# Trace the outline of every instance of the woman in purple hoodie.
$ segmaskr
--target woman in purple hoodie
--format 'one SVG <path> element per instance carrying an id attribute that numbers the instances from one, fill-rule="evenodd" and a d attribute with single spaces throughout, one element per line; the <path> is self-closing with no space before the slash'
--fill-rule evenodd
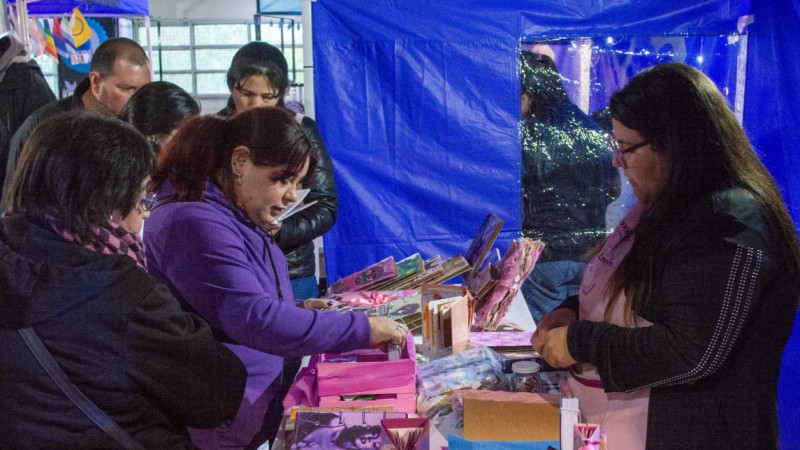
<path id="1" fill-rule="evenodd" d="M 227 119 L 214 116 L 203 116 L 188 122 L 159 154 L 151 188 L 158 192 L 159 201 L 152 212 L 144 233 L 151 274 L 166 283 L 185 308 L 202 316 L 209 322 L 218 340 L 224 342 L 244 363 L 248 371 L 246 391 L 237 415 L 231 423 L 211 430 L 191 430 L 193 442 L 201 448 L 254 448 L 263 442 L 265 418 L 269 406 L 279 389 L 284 356 L 298 356 L 324 352 L 336 352 L 389 344 L 404 344 L 407 328 L 386 318 L 368 318 L 364 313 L 311 310 L 296 306 L 290 285 L 285 257 L 274 241 L 271 228 L 276 219 L 296 197 L 296 190 L 308 173 L 312 173 L 317 160 L 316 152 L 308 137 L 291 114 L 279 108 L 255 108 Z"/>

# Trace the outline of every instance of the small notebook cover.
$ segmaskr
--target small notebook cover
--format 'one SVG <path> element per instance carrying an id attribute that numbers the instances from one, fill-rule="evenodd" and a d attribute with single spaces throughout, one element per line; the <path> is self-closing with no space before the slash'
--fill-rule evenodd
<path id="1" fill-rule="evenodd" d="M 465 254 L 465 258 L 472 268 L 472 270 L 468 278 L 474 277 L 478 272 L 484 259 L 496 240 L 504 223 L 502 219 L 492 213 L 488 213 L 485 217 L 477 234 L 471 243 L 469 248 Z"/>
<path id="2" fill-rule="evenodd" d="M 469 280 L 468 287 L 476 299 L 479 300 L 488 294 L 497 282 L 499 278 L 499 271 L 494 264 L 489 263 L 482 268 L 478 273 Z"/>
<path id="3" fill-rule="evenodd" d="M 415 289 L 435 278 L 443 273 L 442 262 L 440 255 L 436 255 L 424 261 L 424 265 L 423 270 L 403 280 L 400 280 L 397 284 L 392 286 L 393 289 Z"/>
<path id="4" fill-rule="evenodd" d="M 397 262 L 396 263 L 396 274 L 393 278 L 383 282 L 376 286 L 375 289 L 380 290 L 394 289 L 399 281 L 406 279 L 415 274 L 424 270 L 424 262 L 418 252 L 414 254 Z"/>
<path id="5" fill-rule="evenodd" d="M 386 280 L 393 278 L 396 274 L 396 265 L 392 256 L 387 258 L 339 280 L 330 285 L 329 290 L 330 295 L 361 290 L 366 290 Z"/>

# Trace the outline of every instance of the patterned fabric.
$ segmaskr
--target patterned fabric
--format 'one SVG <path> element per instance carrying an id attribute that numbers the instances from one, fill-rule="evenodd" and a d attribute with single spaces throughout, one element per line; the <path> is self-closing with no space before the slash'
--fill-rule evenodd
<path id="1" fill-rule="evenodd" d="M 101 254 L 116 255 L 126 255 L 132 258 L 141 269 L 146 270 L 146 258 L 144 250 L 144 243 L 138 234 L 130 232 L 114 221 L 110 219 L 105 222 L 102 227 L 92 226 L 90 230 L 92 234 L 91 238 L 85 242 L 77 235 L 65 227 L 59 218 L 50 214 L 45 214 L 40 218 L 65 241 L 75 243 L 85 248 Z"/>

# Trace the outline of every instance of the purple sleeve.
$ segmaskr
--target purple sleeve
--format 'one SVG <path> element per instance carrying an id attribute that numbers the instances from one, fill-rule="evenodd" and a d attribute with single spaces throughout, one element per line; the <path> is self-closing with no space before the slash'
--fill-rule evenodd
<path id="1" fill-rule="evenodd" d="M 177 296 L 182 299 L 215 328 L 242 345 L 280 356 L 297 356 L 315 353 L 345 351 L 368 346 L 370 341 L 370 325 L 364 313 L 324 311 L 309 311 L 295 306 L 289 293 L 285 302 L 278 299 L 274 276 L 263 241 L 246 234 L 255 232 L 237 226 L 231 219 L 220 214 L 210 205 L 196 203 L 190 207 L 182 208 L 173 215 L 170 225 L 165 228 L 165 244 L 160 260 L 159 269 L 170 282 Z M 283 291 L 291 289 L 287 273 L 286 263 L 276 245 L 270 245 Z"/>

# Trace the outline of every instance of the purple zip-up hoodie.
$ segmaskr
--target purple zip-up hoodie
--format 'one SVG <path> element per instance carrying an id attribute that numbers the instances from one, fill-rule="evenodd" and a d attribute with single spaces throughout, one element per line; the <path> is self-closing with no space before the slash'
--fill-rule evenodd
<path id="1" fill-rule="evenodd" d="M 215 183 L 208 181 L 204 201 L 166 203 L 156 208 L 146 222 L 144 232 L 149 269 L 152 275 L 167 285 L 185 308 L 202 316 L 211 326 L 217 338 L 225 343 L 243 362 L 248 372 L 245 394 L 238 412 L 232 423 L 208 430 L 191 429 L 193 442 L 201 448 L 235 448 L 247 446 L 262 427 L 268 407 L 279 389 L 284 356 L 300 356 L 316 353 L 345 351 L 369 346 L 370 340 L 370 325 L 364 313 L 323 311 L 309 311 L 296 306 L 288 275 L 288 267 L 283 253 L 268 234 L 256 226 L 227 199 Z M 167 181 L 159 193 L 159 198 L 168 198 L 173 189 Z"/>

